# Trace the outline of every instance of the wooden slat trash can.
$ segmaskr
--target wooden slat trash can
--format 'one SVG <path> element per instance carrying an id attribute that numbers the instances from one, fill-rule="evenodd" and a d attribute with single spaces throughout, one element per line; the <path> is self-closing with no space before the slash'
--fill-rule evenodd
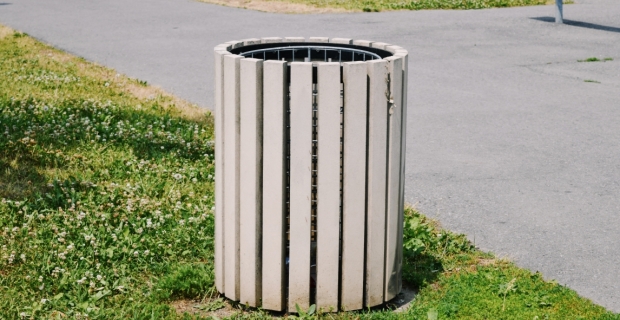
<path id="1" fill-rule="evenodd" d="M 321 311 L 355 310 L 383 304 L 396 296 L 401 290 L 403 206 L 408 53 L 403 48 L 385 43 L 339 38 L 291 38 L 250 39 L 228 42 L 215 47 L 215 128 L 216 132 L 215 271 L 217 290 L 228 298 L 251 306 L 278 311 L 296 312 L 297 306 L 306 311 L 313 303 Z"/>

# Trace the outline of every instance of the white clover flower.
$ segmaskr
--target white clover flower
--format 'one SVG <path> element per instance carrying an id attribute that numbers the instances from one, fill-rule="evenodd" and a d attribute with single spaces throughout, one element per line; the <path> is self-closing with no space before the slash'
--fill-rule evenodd
<path id="1" fill-rule="evenodd" d="M 185 222 L 182 218 L 180 221 L 179 219 L 179 223 L 182 227 L 185 223 Z"/>
<path id="2" fill-rule="evenodd" d="M 134 253 L 133 253 L 136 258 L 139 254 L 139 252 L 138 251 L 134 251 Z"/>
<path id="3" fill-rule="evenodd" d="M 96 277 L 97 280 L 100 281 L 104 278 L 102 276 L 98 274 Z"/>
<path id="4" fill-rule="evenodd" d="M 44 298 L 42 299 L 41 300 L 41 304 L 44 304 L 49 301 L 50 300 L 48 300 Z"/>
<path id="5" fill-rule="evenodd" d="M 38 281 L 41 282 L 43 281 L 43 277 L 41 276 L 39 276 Z"/>
<path id="6" fill-rule="evenodd" d="M 172 176 L 176 181 L 177 179 L 177 181 L 182 179 L 183 177 L 182 175 L 178 173 L 174 173 Z"/>
<path id="7" fill-rule="evenodd" d="M 143 228 L 139 228 L 135 231 L 139 234 L 141 234 L 143 232 Z"/>
<path id="8" fill-rule="evenodd" d="M 144 251 L 144 255 L 147 256 L 148 256 L 150 252 L 148 249 Z"/>
<path id="9" fill-rule="evenodd" d="M 193 183 L 197 183 L 197 178 L 193 178 L 192 181 Z"/>
<path id="10" fill-rule="evenodd" d="M 87 278 L 85 277 L 84 277 L 79 280 L 77 280 L 77 283 L 80 284 L 84 284 L 86 282 Z"/>
<path id="11" fill-rule="evenodd" d="M 25 254 L 21 254 L 20 256 L 21 260 L 25 262 L 26 258 L 26 255 Z"/>

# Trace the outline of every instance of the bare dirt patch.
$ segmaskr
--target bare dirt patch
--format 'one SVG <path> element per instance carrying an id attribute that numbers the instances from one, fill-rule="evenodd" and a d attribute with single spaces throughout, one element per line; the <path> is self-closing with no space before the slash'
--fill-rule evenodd
<path id="1" fill-rule="evenodd" d="M 0 25 L 0 39 L 6 38 L 5 37 L 13 34 L 14 32 L 13 30 L 4 26 Z"/>
<path id="2" fill-rule="evenodd" d="M 215 298 L 206 298 L 197 300 L 187 299 L 174 301 L 169 305 L 179 314 L 185 314 L 196 315 L 202 317 L 227 318 L 244 311 L 235 308 L 230 304 L 228 300 L 224 299 L 224 307 L 214 311 L 206 310 L 204 308 L 217 299 Z"/>
<path id="3" fill-rule="evenodd" d="M 199 1 L 232 7 L 242 8 L 259 11 L 276 13 L 303 14 L 326 13 L 356 12 L 354 11 L 341 8 L 317 7 L 299 3 L 293 3 L 281 1 L 253 0 L 199 0 Z"/>

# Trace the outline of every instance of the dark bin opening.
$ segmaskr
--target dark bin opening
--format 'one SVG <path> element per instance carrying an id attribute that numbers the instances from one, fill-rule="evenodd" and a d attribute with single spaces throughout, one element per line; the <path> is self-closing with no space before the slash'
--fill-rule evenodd
<path id="1" fill-rule="evenodd" d="M 288 62 L 341 62 L 364 61 L 379 59 L 392 56 L 392 53 L 381 49 L 362 46 L 332 43 L 289 42 L 291 43 L 277 43 L 259 44 L 240 47 L 229 51 L 247 58 L 254 58 L 266 60 L 284 60 Z"/>

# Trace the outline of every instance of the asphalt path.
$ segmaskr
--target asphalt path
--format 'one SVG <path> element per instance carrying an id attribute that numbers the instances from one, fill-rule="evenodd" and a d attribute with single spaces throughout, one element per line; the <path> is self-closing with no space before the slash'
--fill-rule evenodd
<path id="1" fill-rule="evenodd" d="M 213 72 L 212 48 L 217 44 L 231 40 L 267 36 L 328 36 L 381 41 L 406 47 L 410 53 L 407 147 L 406 200 L 428 215 L 439 219 L 446 228 L 466 233 L 477 246 L 514 260 L 520 265 L 575 289 L 578 293 L 616 312 L 620 312 L 620 19 L 620 3 L 616 0 L 582 0 L 577 4 L 565 6 L 566 25 L 550 23 L 554 10 L 551 6 L 465 11 L 431 11 L 309 15 L 281 15 L 217 6 L 186 0 L 117 0 L 95 1 L 71 0 L 6 0 L 0 4 L 0 22 L 69 52 L 149 82 L 207 108 L 212 108 Z M 607 62 L 576 62 L 592 56 L 615 58 Z"/>

